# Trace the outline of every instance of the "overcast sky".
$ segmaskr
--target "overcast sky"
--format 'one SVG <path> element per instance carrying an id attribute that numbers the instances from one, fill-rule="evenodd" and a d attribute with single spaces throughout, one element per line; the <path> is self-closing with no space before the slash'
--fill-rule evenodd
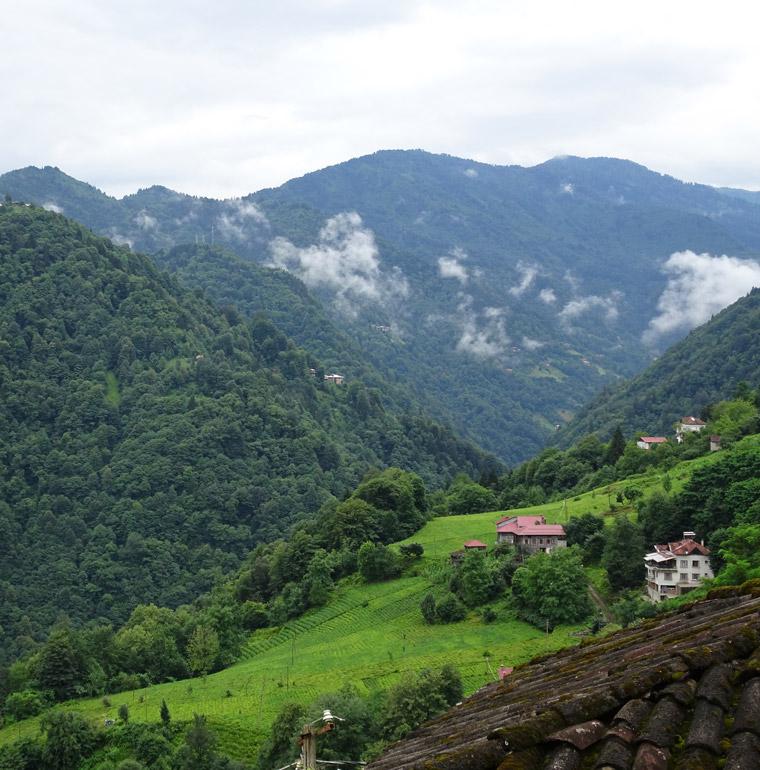
<path id="1" fill-rule="evenodd" d="M 533 165 L 557 154 L 608 155 L 628 158 L 686 180 L 760 189 L 760 45 L 756 42 L 760 8 L 740 0 L 724 2 L 557 2 L 370 0 L 215 0 L 75 0 L 26 0 L 8 6 L 2 16 L 0 167 L 2 171 L 27 165 L 54 165 L 117 196 L 157 183 L 196 195 L 225 196 L 244 194 L 377 149 L 417 147 L 499 164 Z"/>

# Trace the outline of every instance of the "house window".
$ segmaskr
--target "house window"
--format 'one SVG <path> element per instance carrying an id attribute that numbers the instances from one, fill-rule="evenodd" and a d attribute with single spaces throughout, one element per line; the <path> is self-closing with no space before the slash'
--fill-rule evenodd
<path id="1" fill-rule="evenodd" d="M 692 576 L 692 581 L 695 582 L 699 582 L 700 578 L 700 575 L 697 573 L 693 573 Z"/>
<path id="2" fill-rule="evenodd" d="M 699 568 L 700 564 L 699 560 L 692 560 L 692 568 Z"/>
<path id="3" fill-rule="evenodd" d="M 680 573 L 679 577 L 679 581 L 682 582 L 688 582 L 688 574 L 686 573 Z"/>
<path id="4" fill-rule="evenodd" d="M 680 560 L 680 565 L 678 565 L 682 568 L 684 568 L 688 566 L 688 560 Z"/>

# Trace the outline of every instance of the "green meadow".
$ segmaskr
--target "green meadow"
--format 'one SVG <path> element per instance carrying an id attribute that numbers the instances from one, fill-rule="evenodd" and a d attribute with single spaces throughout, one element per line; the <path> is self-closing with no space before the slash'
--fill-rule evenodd
<path id="1" fill-rule="evenodd" d="M 550 635 L 514 618 L 504 601 L 494 604 L 499 619 L 485 625 L 476 611 L 457 624 L 427 626 L 422 619 L 418 604 L 433 583 L 426 573 L 469 539 L 479 539 L 490 545 L 495 541 L 495 522 L 506 513 L 543 514 L 549 522 L 565 522 L 569 517 L 590 511 L 611 520 L 616 513 L 631 511 L 621 505 L 611 512 L 618 490 L 635 483 L 646 494 L 662 485 L 662 472 L 653 472 L 563 501 L 507 512 L 495 512 L 436 518 L 408 541 L 420 542 L 426 550 L 421 563 L 411 568 L 417 573 L 383 583 L 367 585 L 354 578 L 342 582 L 326 607 L 310 612 L 278 629 L 264 629 L 251 635 L 237 664 L 207 677 L 152 686 L 144 689 L 64 704 L 58 708 L 78 710 L 100 725 L 116 716 L 119 705 L 128 704 L 131 721 L 158 722 L 161 701 L 166 700 L 174 721 L 189 720 L 195 712 L 207 715 L 211 728 L 217 733 L 221 750 L 236 758 L 252 760 L 280 708 L 289 701 L 307 703 L 350 682 L 363 694 L 390 686 L 406 673 L 450 663 L 459 668 L 468 694 L 495 678 L 499 665 L 516 666 L 536 656 L 578 642 L 577 627 L 559 627 Z M 32 719 L 0 729 L 0 743 L 39 733 L 39 719 Z M 669 473 L 674 491 L 680 488 L 696 466 L 713 461 L 709 456 L 676 467 Z M 603 584 L 603 575 L 593 574 L 594 583 Z"/>

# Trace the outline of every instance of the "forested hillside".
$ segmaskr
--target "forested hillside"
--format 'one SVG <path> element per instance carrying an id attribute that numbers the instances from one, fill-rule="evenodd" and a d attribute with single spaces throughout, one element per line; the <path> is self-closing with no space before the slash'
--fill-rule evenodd
<path id="1" fill-rule="evenodd" d="M 635 430 L 646 431 L 649 435 L 670 434 L 674 423 L 685 415 L 699 415 L 712 403 L 731 397 L 741 381 L 756 386 L 760 381 L 760 288 L 755 290 L 721 312 L 707 323 L 691 332 L 688 337 L 675 345 L 641 374 L 617 388 L 605 391 L 585 408 L 558 435 L 559 444 L 568 445 L 593 431 L 607 437 L 617 425 L 629 433 Z"/>
<path id="2" fill-rule="evenodd" d="M 283 533 L 294 522 L 315 513 L 325 501 L 342 497 L 371 468 L 394 464 L 417 472 L 430 483 L 439 484 L 462 470 L 476 475 L 493 463 L 484 454 L 423 417 L 386 413 L 379 393 L 357 381 L 344 388 L 324 385 L 320 361 L 295 346 L 264 317 L 249 321 L 232 308 L 222 312 L 157 269 L 147 258 L 116 246 L 59 215 L 8 203 L 0 208 L 0 622 L 3 656 L 19 654 L 62 612 L 76 621 L 92 618 L 123 620 L 138 601 L 176 606 L 206 591 L 218 575 L 234 568 L 256 543 Z"/>
<path id="3" fill-rule="evenodd" d="M 0 176 L 0 191 L 67 213 L 120 243 L 154 254 L 187 283 L 247 312 L 276 307 L 280 329 L 331 366 L 397 385 L 393 399 L 414 403 L 510 462 L 529 458 L 602 387 L 641 370 L 657 350 L 676 340 L 684 329 L 671 329 L 642 341 L 672 275 L 662 270 L 671 253 L 683 251 L 754 259 L 760 251 L 760 208 L 751 196 L 737 196 L 702 185 L 686 184 L 630 162 L 606 158 L 558 158 L 532 168 L 494 166 L 420 151 L 386 151 L 348 161 L 241 199 L 221 201 L 184 195 L 155 186 L 117 200 L 54 169 L 23 169 Z M 243 269 L 243 261 L 283 268 L 307 285 L 288 284 L 260 271 Z M 282 300 L 292 290 L 296 312 L 290 314 Z M 198 249 L 172 252 L 187 243 Z M 205 244 L 226 249 L 204 252 Z"/>

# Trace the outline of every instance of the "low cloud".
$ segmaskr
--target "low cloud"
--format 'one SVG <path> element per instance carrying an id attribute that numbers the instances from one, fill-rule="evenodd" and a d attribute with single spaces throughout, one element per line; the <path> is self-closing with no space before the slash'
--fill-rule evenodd
<path id="1" fill-rule="evenodd" d="M 269 227 L 269 222 L 265 214 L 252 202 L 237 198 L 224 201 L 226 210 L 216 217 L 215 226 L 221 238 L 225 240 L 243 243 L 247 242 L 253 234 L 252 229 L 257 230 L 262 227 Z"/>
<path id="2" fill-rule="evenodd" d="M 574 187 L 573 183 L 567 183 L 562 184 L 561 189 L 562 193 L 571 195 L 574 194 Z"/>
<path id="3" fill-rule="evenodd" d="M 452 278 L 458 280 L 462 285 L 466 284 L 469 278 L 469 274 L 467 268 L 461 263 L 469 257 L 463 249 L 457 247 L 451 250 L 449 256 L 439 258 L 438 263 L 439 273 L 442 278 Z"/>
<path id="4" fill-rule="evenodd" d="M 62 214 L 64 211 L 63 207 L 59 205 L 52 201 L 48 201 L 42 204 L 43 209 L 59 214 Z"/>
<path id="5" fill-rule="evenodd" d="M 545 288 L 540 291 L 538 296 L 540 300 L 546 304 L 552 304 L 556 302 L 557 298 L 555 293 L 553 289 L 549 288 Z"/>
<path id="6" fill-rule="evenodd" d="M 535 339 L 525 336 L 523 336 L 522 341 L 522 346 L 527 350 L 532 352 L 537 350 L 543 347 L 545 343 L 539 340 Z"/>
<path id="7" fill-rule="evenodd" d="M 561 323 L 565 326 L 571 326 L 573 322 L 583 315 L 593 311 L 601 312 L 605 320 L 610 322 L 616 320 L 619 314 L 618 305 L 623 296 L 621 291 L 613 291 L 607 296 L 592 295 L 576 298 L 568 302 L 558 314 Z"/>
<path id="8" fill-rule="evenodd" d="M 134 243 L 133 240 L 125 236 L 114 229 L 111 229 L 108 236 L 112 242 L 119 246 L 125 246 L 131 249 Z"/>
<path id="9" fill-rule="evenodd" d="M 515 297 L 519 297 L 528 290 L 539 273 L 538 266 L 527 264 L 519 261 L 517 265 L 517 270 L 520 275 L 520 280 L 518 284 L 509 289 L 509 293 Z"/>
<path id="10" fill-rule="evenodd" d="M 133 218 L 134 223 L 143 230 L 148 231 L 155 229 L 157 227 L 158 223 L 157 219 L 149 214 L 144 208 Z"/>
<path id="11" fill-rule="evenodd" d="M 474 168 L 468 168 L 462 173 L 469 178 L 477 178 L 478 176 L 478 171 Z"/>
<path id="12" fill-rule="evenodd" d="M 271 266 L 291 271 L 312 288 L 323 288 L 334 292 L 336 306 L 345 313 L 354 316 L 358 314 L 359 302 L 367 300 L 382 304 L 386 304 L 407 296 L 409 292 L 408 282 L 398 267 L 388 272 L 381 269 L 379 252 L 373 232 L 364 226 L 360 216 L 355 212 L 344 212 L 328 219 L 320 231 L 317 243 L 304 248 L 298 247 L 283 237 L 278 237 L 270 242 Z"/>
<path id="13" fill-rule="evenodd" d="M 749 292 L 752 288 L 760 286 L 760 262 L 753 260 L 745 260 L 726 255 L 715 256 L 705 253 L 697 254 L 689 250 L 673 253 L 663 265 L 663 271 L 668 277 L 668 282 L 657 303 L 658 314 L 650 322 L 642 338 L 645 343 L 654 344 L 664 335 L 676 332 L 685 332 L 708 321 L 710 317 Z"/>
<path id="14" fill-rule="evenodd" d="M 456 350 L 480 358 L 493 358 L 503 355 L 510 341 L 506 332 L 504 315 L 506 311 L 500 308 L 488 307 L 479 314 L 473 307 L 473 297 L 463 293 L 458 309 L 458 321 L 461 333 L 456 345 Z"/>

